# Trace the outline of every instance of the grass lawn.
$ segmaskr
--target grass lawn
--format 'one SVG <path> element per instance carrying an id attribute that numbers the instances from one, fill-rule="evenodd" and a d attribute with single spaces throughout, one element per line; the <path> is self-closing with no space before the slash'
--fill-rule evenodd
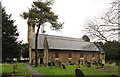
<path id="1" fill-rule="evenodd" d="M 0 63 L 0 74 L 2 71 L 2 63 Z"/>
<path id="2" fill-rule="evenodd" d="M 61 67 L 57 67 L 53 66 L 51 70 L 50 67 L 40 66 L 36 67 L 35 68 L 33 64 L 32 66 L 33 68 L 41 72 L 42 74 L 47 75 L 75 75 L 75 73 L 76 65 L 66 65 L 66 69 L 64 69 Z M 107 69 L 96 69 L 97 66 L 93 65 L 89 68 L 87 67 L 82 66 L 84 65 L 80 65 L 80 69 L 83 71 L 84 75 L 87 75 L 85 76 L 90 75 L 110 75 L 114 74 L 118 75 L 118 66 L 114 66 L 110 64 L 105 64 L 105 66 L 111 66 L 106 68 Z"/>
<path id="3" fill-rule="evenodd" d="M 24 67 L 24 63 L 15 63 L 17 64 L 17 68 L 15 70 L 16 73 L 14 73 L 14 76 L 18 76 L 31 75 L 31 73 L 30 73 L 28 68 L 25 66 Z M 2 64 L 2 75 L 12 75 L 13 71 L 13 65 L 15 64 L 4 64 L 6 63 Z"/>

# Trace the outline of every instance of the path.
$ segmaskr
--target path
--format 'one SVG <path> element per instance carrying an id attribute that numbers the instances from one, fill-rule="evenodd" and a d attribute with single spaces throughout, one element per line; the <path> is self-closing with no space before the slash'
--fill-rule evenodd
<path id="1" fill-rule="evenodd" d="M 24 64 L 30 71 L 32 75 L 32 77 L 43 77 L 43 75 L 38 71 L 34 69 L 28 64 Z"/>

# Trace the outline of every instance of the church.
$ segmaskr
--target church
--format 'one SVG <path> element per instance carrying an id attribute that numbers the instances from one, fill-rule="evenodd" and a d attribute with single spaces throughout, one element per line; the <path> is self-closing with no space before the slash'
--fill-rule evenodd
<path id="1" fill-rule="evenodd" d="M 105 64 L 105 55 L 103 51 L 101 51 L 101 49 L 93 42 L 87 42 L 80 38 L 76 38 L 60 36 L 51 35 L 43 34 L 39 34 L 38 37 L 38 44 L 37 42 L 38 48 L 37 46 L 38 50 L 38 64 L 45 64 L 47 65 L 49 61 L 50 63 L 52 59 L 53 62 L 59 61 L 64 64 L 67 65 L 71 63 L 75 64 L 78 63 L 84 63 L 86 60 L 90 62 L 101 60 L 103 64 L 104 62 Z M 28 26 L 28 35 L 29 51 L 29 63 L 35 63 L 35 28 L 32 26 Z"/>

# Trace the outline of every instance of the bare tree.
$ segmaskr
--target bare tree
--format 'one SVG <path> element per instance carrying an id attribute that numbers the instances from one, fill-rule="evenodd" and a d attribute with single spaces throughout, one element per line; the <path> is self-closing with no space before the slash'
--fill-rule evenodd
<path id="1" fill-rule="evenodd" d="M 120 22 L 118 21 L 120 18 L 120 8 L 118 8 L 120 1 L 120 0 L 113 0 L 113 2 L 109 4 L 111 5 L 111 6 L 106 13 L 102 16 L 98 18 L 95 18 L 95 19 L 88 22 L 87 25 L 86 27 L 85 25 L 85 32 L 86 30 L 88 34 L 92 37 L 93 37 L 98 40 L 102 40 L 107 41 L 111 38 L 119 36 L 118 35 L 119 30 L 120 32 Z"/>

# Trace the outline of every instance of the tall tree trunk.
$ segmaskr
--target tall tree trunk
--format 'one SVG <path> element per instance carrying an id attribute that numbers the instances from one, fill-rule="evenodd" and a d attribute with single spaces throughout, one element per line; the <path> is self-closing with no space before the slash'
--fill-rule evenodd
<path id="1" fill-rule="evenodd" d="M 37 31 L 35 41 L 35 67 L 39 66 L 38 65 L 38 61 L 37 52 L 37 47 L 38 35 L 40 27 L 40 26 L 39 24 Z"/>

